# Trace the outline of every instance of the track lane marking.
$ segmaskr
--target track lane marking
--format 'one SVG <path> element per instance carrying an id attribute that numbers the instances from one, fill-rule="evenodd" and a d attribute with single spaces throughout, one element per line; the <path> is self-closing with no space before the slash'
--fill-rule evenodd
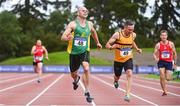
<path id="1" fill-rule="evenodd" d="M 19 79 L 27 78 L 35 76 L 36 75 L 28 75 L 24 76 L 12 78 L 5 80 L 1 80 L 0 83 L 3 83 L 14 80 Z"/>
<path id="2" fill-rule="evenodd" d="M 135 77 L 137 81 L 138 80 L 143 82 L 151 83 L 152 84 L 159 85 L 161 83 L 157 82 L 153 82 L 148 80 L 144 80 L 142 81 L 142 79 L 137 78 L 139 77 Z M 167 86 L 180 89 L 180 87 L 179 87 L 172 85 L 167 84 L 166 86 Z"/>
<path id="3" fill-rule="evenodd" d="M 7 75 L 0 74 L 1 78 L 0 76 L 0 80 L 4 80 L 5 79 L 6 80 L 8 78 L 14 78 L 25 75 L 26 74 L 16 74 L 14 73 L 10 75 L 6 74 Z M 2 76 L 3 76 L 3 77 L 2 78 Z"/>
<path id="4" fill-rule="evenodd" d="M 138 84 L 134 82 L 133 81 L 132 85 L 140 86 L 141 87 L 146 88 L 157 91 L 161 92 L 163 91 L 152 87 L 146 86 L 139 84 Z M 169 94 L 180 97 L 180 95 L 178 94 L 177 94 L 170 92 L 166 92 Z M 114 79 L 109 77 L 109 76 L 103 76 L 109 79 Z M 122 82 L 127 82 L 123 79 L 119 80 Z"/>
<path id="5" fill-rule="evenodd" d="M 81 86 L 82 87 L 84 92 L 85 92 L 85 88 L 81 80 L 79 82 Z M 93 105 L 91 106 L 96 106 L 95 102 L 94 101 L 93 99 L 91 103 Z"/>
<path id="6" fill-rule="evenodd" d="M 148 100 L 144 99 L 143 98 L 132 93 L 129 94 L 141 100 L 146 102 L 155 106 L 159 106 L 159 105 L 152 102 Z M 111 84 L 105 81 L 104 81 L 101 79 L 95 76 L 92 76 L 93 78 L 105 84 L 106 85 L 107 85 L 114 88 L 115 87 Z M 117 89 L 124 92 L 126 92 L 124 89 L 120 88 Z"/>
<path id="7" fill-rule="evenodd" d="M 29 106 L 35 101 L 42 95 L 50 88 L 57 82 L 65 75 L 63 74 L 61 75 L 54 81 L 41 92 L 33 99 L 29 102 L 25 105 L 28 106 Z"/>
<path id="8" fill-rule="evenodd" d="M 8 90 L 14 88 L 27 84 L 36 80 L 38 79 L 36 78 L 33 79 L 22 83 L 21 83 L 8 87 L 0 90 L 0 92 L 3 92 Z M 43 75 L 42 79 L 52 75 L 52 74 L 44 76 Z"/>

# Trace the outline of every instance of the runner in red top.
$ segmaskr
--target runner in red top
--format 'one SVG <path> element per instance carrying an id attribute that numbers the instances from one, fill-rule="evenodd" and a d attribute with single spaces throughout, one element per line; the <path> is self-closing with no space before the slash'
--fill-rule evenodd
<path id="1" fill-rule="evenodd" d="M 172 54 L 173 56 L 173 51 L 171 46 L 170 43 L 172 42 L 168 41 L 167 44 L 164 44 L 161 40 L 160 42 L 159 55 L 159 60 L 162 60 L 168 62 L 172 62 L 173 61 L 173 57 Z"/>
<path id="2" fill-rule="evenodd" d="M 168 34 L 167 36 L 167 32 L 166 30 L 162 30 L 160 35 L 161 41 L 156 44 L 153 56 L 154 56 L 154 58 L 157 63 L 160 74 L 160 82 L 163 92 L 162 96 L 168 95 L 167 94 L 166 83 L 166 79 L 167 81 L 170 80 L 172 78 L 170 73 L 173 67 L 173 64 L 175 69 L 176 68 L 177 56 L 177 54 L 175 48 L 174 43 L 168 40 L 167 41 Z M 174 64 L 173 63 L 174 60 Z"/>
<path id="3" fill-rule="evenodd" d="M 42 70 L 44 53 L 45 53 L 46 57 L 44 58 L 49 59 L 48 57 L 48 53 L 47 49 L 43 46 L 42 47 L 42 43 L 41 40 L 37 40 L 36 45 L 33 46 L 31 52 L 31 53 L 33 56 L 33 62 L 34 70 L 37 74 L 38 72 L 38 78 L 37 82 L 40 83 L 40 78 L 42 75 Z"/>

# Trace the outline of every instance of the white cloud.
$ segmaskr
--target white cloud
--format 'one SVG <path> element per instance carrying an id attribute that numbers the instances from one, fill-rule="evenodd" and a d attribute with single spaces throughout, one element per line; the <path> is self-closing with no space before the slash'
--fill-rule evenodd
<path id="1" fill-rule="evenodd" d="M 83 1 L 84 0 L 71 0 L 72 4 L 71 12 L 72 11 L 73 12 L 77 10 L 76 6 L 84 6 Z"/>

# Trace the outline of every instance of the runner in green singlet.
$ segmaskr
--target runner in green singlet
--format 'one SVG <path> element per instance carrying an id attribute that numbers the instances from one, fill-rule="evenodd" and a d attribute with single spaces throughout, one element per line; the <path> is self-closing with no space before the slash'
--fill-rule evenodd
<path id="1" fill-rule="evenodd" d="M 102 46 L 99 41 L 96 31 L 93 26 L 93 23 L 89 21 L 86 20 L 86 19 L 88 15 L 88 10 L 84 7 L 79 7 L 78 10 L 77 14 L 77 18 L 73 21 L 71 21 L 68 25 L 61 38 L 61 40 L 69 42 L 67 50 L 69 54 L 70 66 L 71 75 L 74 80 L 73 83 L 73 88 L 75 91 L 78 87 L 78 84 L 80 77 L 78 74 L 78 70 L 80 66 L 81 65 L 82 65 L 84 72 L 82 76 L 83 83 L 85 87 L 85 94 L 87 102 L 91 103 L 93 99 L 90 95 L 89 88 L 89 76 L 90 74 L 89 69 L 90 71 L 89 65 L 90 59 L 89 55 L 90 47 L 90 36 L 92 36 L 96 43 L 98 48 L 102 48 Z"/>

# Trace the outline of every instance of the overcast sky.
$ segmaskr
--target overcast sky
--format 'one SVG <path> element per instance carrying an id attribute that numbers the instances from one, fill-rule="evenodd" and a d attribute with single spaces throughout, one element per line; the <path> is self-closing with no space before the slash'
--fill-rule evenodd
<path id="1" fill-rule="evenodd" d="M 71 0 L 72 2 L 72 11 L 76 10 L 76 8 L 74 7 L 79 6 L 83 6 L 83 0 Z"/>
<path id="2" fill-rule="evenodd" d="M 11 6 L 18 3 L 18 1 L 21 1 L 19 0 L 7 0 L 7 2 L 3 3 L 3 4 L 0 8 L 0 12 L 4 10 L 11 10 Z M 76 6 L 83 6 L 83 0 L 71 0 L 72 4 L 72 10 L 71 8 L 72 12 L 75 11 L 76 11 Z M 24 3 L 24 0 L 20 0 L 23 1 L 19 3 Z M 30 0 L 32 2 L 35 0 Z M 52 0 L 50 1 L 54 1 L 56 0 Z M 63 1 L 65 0 L 60 0 Z"/>
<path id="3" fill-rule="evenodd" d="M 19 0 L 7 0 L 7 2 L 3 3 L 3 4 L 0 8 L 0 12 L 4 10 L 11 10 L 11 6 L 18 3 L 18 1 L 21 1 Z M 72 8 L 71 11 L 73 12 L 77 10 L 76 7 L 77 6 L 83 6 L 84 4 L 83 5 L 83 0 L 71 0 L 72 4 Z M 51 13 L 54 9 L 52 7 L 48 7 L 48 11 L 44 11 L 44 10 L 40 8 L 38 9 L 42 11 L 40 12 L 46 13 L 48 16 L 50 12 Z M 152 9 L 151 10 L 148 6 L 147 8 L 147 10 L 145 14 L 143 15 L 150 18 L 152 15 L 151 13 Z M 153 6 L 155 1 L 156 0 L 147 0 L 147 2 L 149 5 L 149 6 Z M 19 3 L 24 3 L 24 0 L 20 0 L 22 1 Z M 30 2 L 33 2 L 35 0 L 30 0 Z M 57 1 L 55 0 L 50 0 L 53 1 Z M 60 1 L 64 1 L 66 0 L 62 0 Z"/>

